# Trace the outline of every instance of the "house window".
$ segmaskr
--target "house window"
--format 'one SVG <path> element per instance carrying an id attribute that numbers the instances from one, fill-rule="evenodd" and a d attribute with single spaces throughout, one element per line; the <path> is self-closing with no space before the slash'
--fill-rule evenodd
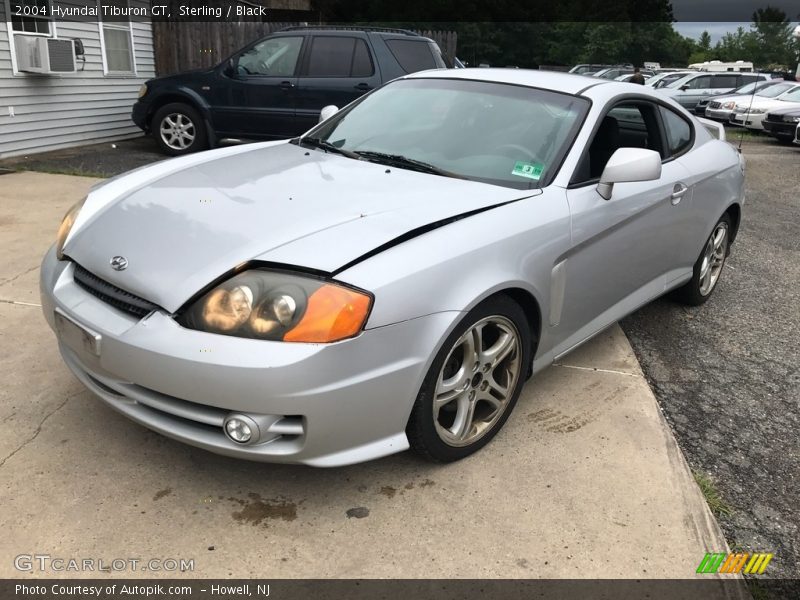
<path id="1" fill-rule="evenodd" d="M 50 35 L 51 31 L 51 17 L 50 4 L 49 0 L 15 0 L 11 6 L 11 27 L 14 32 Z"/>
<path id="2" fill-rule="evenodd" d="M 114 74 L 119 73 L 134 73 L 134 56 L 133 52 L 131 23 L 127 17 L 114 16 L 112 21 L 110 16 L 107 20 L 103 21 L 101 16 L 101 32 L 103 40 L 103 48 L 105 68 L 106 73 Z M 113 6 L 126 9 L 115 14 L 126 14 L 129 4 L 127 0 L 118 1 L 110 0 L 100 0 L 102 16 L 102 6 Z"/>

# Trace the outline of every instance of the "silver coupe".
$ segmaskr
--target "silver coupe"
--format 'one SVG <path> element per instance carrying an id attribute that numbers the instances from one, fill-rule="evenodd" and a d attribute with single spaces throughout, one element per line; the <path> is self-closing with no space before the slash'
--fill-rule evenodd
<path id="1" fill-rule="evenodd" d="M 740 224 L 745 162 L 718 125 L 700 120 L 650 87 L 565 74 L 509 69 L 460 69 L 419 73 L 393 81 L 339 110 L 326 106 L 319 125 L 297 139 L 224 148 L 158 163 L 101 183 L 66 216 L 41 268 L 42 307 L 68 367 L 89 390 L 128 418 L 172 438 L 221 454 L 249 459 L 326 466 L 346 465 L 412 449 L 437 462 L 459 460 L 489 443 L 509 417 L 526 380 L 625 315 L 667 292 L 692 306 L 705 302 L 715 289 Z"/>

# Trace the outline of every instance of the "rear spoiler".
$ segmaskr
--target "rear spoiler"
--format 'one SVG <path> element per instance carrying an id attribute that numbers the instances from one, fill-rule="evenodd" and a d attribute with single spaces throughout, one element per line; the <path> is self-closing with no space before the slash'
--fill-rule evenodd
<path id="1" fill-rule="evenodd" d="M 726 136 L 724 128 L 722 124 L 702 117 L 697 117 L 697 119 L 705 128 L 712 136 L 722 141 L 726 141 Z"/>

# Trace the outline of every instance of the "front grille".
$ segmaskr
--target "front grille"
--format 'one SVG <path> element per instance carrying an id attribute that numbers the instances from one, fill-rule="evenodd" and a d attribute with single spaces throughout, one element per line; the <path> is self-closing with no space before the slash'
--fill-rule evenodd
<path id="1" fill-rule="evenodd" d="M 160 308 L 157 305 L 119 288 L 112 284 L 96 276 L 76 263 L 73 278 L 76 283 L 88 292 L 101 300 L 122 311 L 141 318 Z"/>
<path id="2" fill-rule="evenodd" d="M 709 103 L 708 106 L 713 109 L 717 109 L 720 108 L 721 104 L 722 103 L 715 101 L 713 101 Z"/>

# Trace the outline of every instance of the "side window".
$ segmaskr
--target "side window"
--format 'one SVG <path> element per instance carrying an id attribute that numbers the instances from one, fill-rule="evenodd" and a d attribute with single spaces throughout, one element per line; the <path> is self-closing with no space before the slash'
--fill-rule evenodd
<path id="1" fill-rule="evenodd" d="M 737 87 L 737 82 L 738 76 L 735 74 L 727 74 L 723 75 L 715 75 L 713 81 L 713 88 L 733 88 Z"/>
<path id="2" fill-rule="evenodd" d="M 654 106 L 647 102 L 621 103 L 613 107 L 602 120 L 573 177 L 573 185 L 599 179 L 608 161 L 618 148 L 642 148 L 656 151 L 663 157 L 667 155 L 662 143 L 656 110 Z"/>
<path id="3" fill-rule="evenodd" d="M 423 40 L 390 39 L 385 42 L 400 65 L 407 73 L 436 68 L 437 65 L 428 43 Z"/>
<path id="4" fill-rule="evenodd" d="M 741 81 L 740 86 L 742 86 L 750 83 L 763 81 L 763 79 L 757 75 L 741 75 Z"/>
<path id="5" fill-rule="evenodd" d="M 332 36 L 314 36 L 305 76 L 322 78 L 331 77 L 367 77 L 372 75 L 374 71 L 368 48 L 364 40 L 352 37 Z"/>
<path id="6" fill-rule="evenodd" d="M 304 38 L 299 37 L 280 37 L 267 39 L 257 44 L 239 56 L 237 66 L 240 75 L 277 76 L 287 77 L 293 76 Z"/>
<path id="7" fill-rule="evenodd" d="M 691 125 L 685 119 L 674 112 L 664 107 L 660 107 L 662 117 L 667 137 L 667 144 L 670 156 L 677 155 L 685 151 L 690 146 L 692 135 Z"/>
<path id="8" fill-rule="evenodd" d="M 711 86 L 711 81 L 712 79 L 710 75 L 703 76 L 697 77 L 689 81 L 687 85 L 689 89 L 709 89 Z"/>
<path id="9" fill-rule="evenodd" d="M 361 78 L 373 76 L 374 72 L 374 68 L 368 47 L 366 43 L 363 39 L 356 39 L 352 64 L 351 77 Z"/>

